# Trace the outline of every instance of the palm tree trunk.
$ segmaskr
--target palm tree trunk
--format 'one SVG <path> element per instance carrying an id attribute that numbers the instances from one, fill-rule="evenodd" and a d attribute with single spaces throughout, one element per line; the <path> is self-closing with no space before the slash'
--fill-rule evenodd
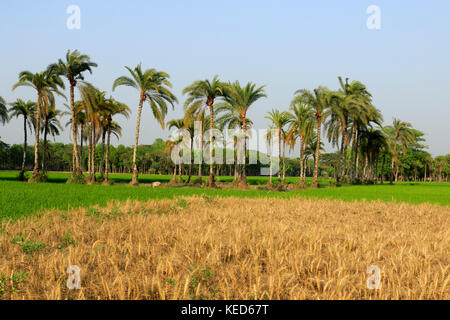
<path id="1" fill-rule="evenodd" d="M 201 131 L 200 152 L 200 159 L 198 171 L 198 177 L 196 183 L 202 184 L 202 172 L 203 154 L 203 143 L 204 135 L 203 126 Z"/>
<path id="2" fill-rule="evenodd" d="M 213 102 L 211 102 L 207 105 L 209 106 L 210 114 L 210 123 L 209 148 L 210 165 L 208 181 L 208 186 L 211 187 L 215 187 L 214 177 L 213 168 L 213 140 L 213 131 L 214 117 L 214 113 Z"/>
<path id="3" fill-rule="evenodd" d="M 72 127 L 73 149 L 73 158 L 75 161 L 73 165 L 74 166 L 72 176 L 76 175 L 80 175 L 82 173 L 80 168 L 78 155 L 77 138 L 77 123 L 75 114 L 74 103 L 74 88 L 76 84 L 72 80 L 68 80 L 70 81 L 70 102 L 72 121 Z"/>
<path id="4" fill-rule="evenodd" d="M 356 151 L 355 157 L 356 155 L 355 164 L 355 173 L 356 179 L 358 179 L 360 178 L 359 165 L 359 159 L 360 141 L 360 131 L 361 130 L 357 129 L 356 147 L 355 153 Z"/>
<path id="5" fill-rule="evenodd" d="M 313 181 L 311 187 L 314 188 L 318 188 L 319 184 L 318 183 L 318 170 L 319 164 L 320 146 L 321 126 L 321 117 L 320 115 L 317 119 L 318 126 L 317 127 L 317 143 L 315 153 L 315 160 L 313 177 Z"/>
<path id="6" fill-rule="evenodd" d="M 47 141 L 48 127 L 47 129 L 48 124 L 47 115 L 44 115 L 44 141 L 42 153 L 42 171 L 45 175 L 46 169 L 46 157 L 47 145 Z"/>
<path id="7" fill-rule="evenodd" d="M 240 188 L 246 189 L 248 186 L 247 187 L 246 168 L 246 149 L 247 133 L 246 118 L 245 113 L 242 117 L 243 123 L 242 122 L 243 128 L 244 136 L 244 140 L 243 155 L 244 159 L 241 169 L 240 183 L 239 181 Z"/>
<path id="8" fill-rule="evenodd" d="M 350 164 L 350 174 L 351 182 L 354 183 L 355 181 L 355 166 L 354 166 L 356 147 L 356 128 L 353 124 L 352 133 L 352 139 L 351 137 L 352 143 L 351 155 Z"/>
<path id="9" fill-rule="evenodd" d="M 304 169 L 305 171 L 304 164 L 304 148 L 305 144 L 304 141 L 304 137 L 302 134 L 301 138 L 300 147 L 300 188 L 304 188 L 305 186 L 305 180 L 304 173 L 305 175 Z"/>
<path id="10" fill-rule="evenodd" d="M 272 140 L 271 138 L 269 142 L 270 146 L 270 162 L 269 181 L 269 185 L 272 185 L 273 175 L 273 145 Z"/>
<path id="11" fill-rule="evenodd" d="M 278 148 L 279 146 L 278 154 L 278 161 L 282 160 L 281 159 L 281 128 L 279 128 L 278 131 Z M 278 170 L 278 184 L 282 183 L 281 182 L 281 172 L 282 171 Z"/>
<path id="12" fill-rule="evenodd" d="M 187 183 L 189 183 L 191 182 L 192 168 L 193 155 L 194 145 L 194 138 L 195 137 L 191 136 L 191 151 L 190 149 L 191 155 L 191 159 L 189 164 L 189 168 L 188 177 Z"/>
<path id="13" fill-rule="evenodd" d="M 91 163 L 92 177 L 92 178 L 93 183 L 96 179 L 95 176 L 96 175 L 95 162 L 95 153 L 96 143 L 95 139 L 96 135 L 96 130 L 95 125 L 93 125 L 92 136 L 92 154 L 91 159 L 92 165 Z"/>
<path id="14" fill-rule="evenodd" d="M 101 162 L 99 163 L 103 164 L 104 163 L 105 151 L 105 144 L 106 132 L 103 128 L 102 135 L 102 151 Z M 104 176 L 104 169 L 103 165 L 100 165 L 100 170 L 101 178 L 105 177 Z"/>
<path id="15" fill-rule="evenodd" d="M 89 128 L 88 126 L 88 177 L 90 178 L 92 173 L 91 170 L 91 160 L 92 150 L 91 152 L 92 144 L 92 137 L 91 133 L 92 129 L 92 124 Z"/>
<path id="16" fill-rule="evenodd" d="M 283 169 L 282 184 L 285 184 L 285 155 L 286 143 L 283 139 Z"/>
<path id="17" fill-rule="evenodd" d="M 24 180 L 25 167 L 26 161 L 27 142 L 27 126 L 26 128 L 27 122 L 27 116 L 24 116 L 24 144 L 23 157 L 21 170 L 20 177 L 19 175 L 20 180 Z"/>
<path id="18" fill-rule="evenodd" d="M 109 123 L 108 128 L 107 141 L 105 159 L 105 183 L 108 183 L 109 169 L 109 158 L 110 142 L 111 130 L 110 125 Z"/>
<path id="19" fill-rule="evenodd" d="M 42 93 L 38 92 L 38 96 L 37 107 L 35 113 L 35 136 L 34 157 L 34 165 L 31 181 L 36 181 L 36 179 L 39 173 L 38 154 L 39 142 L 40 124 L 41 104 L 41 94 Z"/>
<path id="20" fill-rule="evenodd" d="M 83 167 L 82 162 L 83 164 L 83 133 L 84 125 L 81 125 L 80 132 L 80 163 L 79 161 L 80 167 L 80 172 L 82 172 Z"/>
<path id="21" fill-rule="evenodd" d="M 145 98 L 145 97 L 142 91 L 140 98 L 136 128 L 135 137 L 134 149 L 133 154 L 133 165 L 132 163 L 133 169 L 133 175 L 131 183 L 131 185 L 138 185 L 138 172 L 136 162 L 137 150 L 139 137 L 140 125 L 142 109 Z"/>

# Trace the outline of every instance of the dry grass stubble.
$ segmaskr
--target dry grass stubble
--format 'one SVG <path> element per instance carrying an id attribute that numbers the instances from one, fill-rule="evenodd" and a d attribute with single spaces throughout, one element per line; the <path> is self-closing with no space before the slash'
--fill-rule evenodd
<path id="1" fill-rule="evenodd" d="M 247 199 L 235 198 L 217 199 L 195 197 L 184 199 L 141 202 L 112 203 L 106 208 L 77 209 L 71 212 L 49 212 L 39 218 L 29 218 L 2 224 L 0 236 L 0 274 L 5 277 L 0 293 L 0 299 L 449 299 L 450 208 L 425 204 L 415 205 L 374 202 L 349 203 L 341 201 L 294 199 Z M 81 267 L 81 290 L 68 290 L 66 269 L 73 264 Z M 371 264 L 381 268 L 381 290 L 368 290 L 366 283 L 369 275 L 365 272 Z M 21 272 L 29 272 L 20 283 L 12 279 Z"/>

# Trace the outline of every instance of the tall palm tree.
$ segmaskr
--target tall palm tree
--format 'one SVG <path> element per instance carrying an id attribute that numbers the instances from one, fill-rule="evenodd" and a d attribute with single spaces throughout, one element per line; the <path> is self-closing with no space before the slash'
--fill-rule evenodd
<path id="1" fill-rule="evenodd" d="M 309 105 L 313 108 L 315 112 L 315 116 L 317 124 L 317 139 L 316 148 L 314 156 L 315 160 L 313 177 L 312 188 L 318 188 L 318 171 L 320 156 L 320 148 L 321 144 L 320 140 L 321 136 L 321 129 L 322 123 L 328 115 L 328 110 L 335 99 L 336 94 L 324 87 L 317 87 L 313 92 L 303 89 L 296 91 L 294 101 L 308 105 Z"/>
<path id="2" fill-rule="evenodd" d="M 63 129 L 59 120 L 61 117 L 62 112 L 60 110 L 56 110 L 54 106 L 48 109 L 42 121 L 41 129 L 41 133 L 43 133 L 44 137 L 44 141 L 42 153 L 42 172 L 47 172 L 46 165 L 46 157 L 48 152 L 47 137 L 49 133 L 54 139 L 56 135 L 60 135 L 61 130 Z"/>
<path id="3" fill-rule="evenodd" d="M 184 118 L 183 120 L 186 126 L 190 128 L 194 127 L 194 134 L 196 129 L 195 127 L 196 123 L 200 125 L 200 138 L 198 142 L 199 143 L 198 147 L 199 151 L 198 158 L 199 158 L 198 165 L 198 176 L 195 182 L 193 183 L 198 184 L 203 184 L 202 175 L 203 148 L 205 128 L 209 127 L 209 117 L 205 113 L 205 108 L 191 109 L 185 106 L 184 108 L 185 112 Z M 194 148 L 193 147 L 195 141 L 191 140 L 191 145 L 194 152 L 194 162 L 196 162 L 196 157 Z M 194 138 L 194 135 L 191 136 Z"/>
<path id="4" fill-rule="evenodd" d="M 175 119 L 168 121 L 167 125 L 170 131 L 172 128 L 176 128 L 178 130 L 185 129 L 185 123 L 183 118 L 181 119 Z M 179 171 L 178 182 L 181 183 L 183 182 L 181 171 L 182 163 L 180 158 L 179 167 Z M 180 137 L 181 139 L 183 138 L 181 137 Z"/>
<path id="5" fill-rule="evenodd" d="M 133 177 L 131 183 L 133 185 L 138 185 L 138 172 L 136 162 L 137 149 L 139 137 L 141 115 L 144 102 L 147 100 L 153 113 L 154 118 L 158 121 L 162 128 L 164 128 L 165 122 L 164 120 L 168 110 L 167 104 L 169 103 L 174 109 L 174 103 L 176 103 L 177 99 L 170 89 L 172 85 L 169 80 L 169 76 L 167 73 L 153 69 L 148 69 L 143 72 L 140 63 L 136 68 L 132 69 L 128 67 L 124 67 L 129 71 L 131 77 L 123 76 L 116 79 L 113 85 L 113 90 L 119 86 L 128 86 L 136 89 L 139 93 L 139 103 L 137 120 L 133 156 Z"/>
<path id="6" fill-rule="evenodd" d="M 0 121 L 3 125 L 4 124 L 9 121 L 8 110 L 6 106 L 6 102 L 1 96 L 0 99 Z"/>
<path id="7" fill-rule="evenodd" d="M 243 128 L 244 123 L 243 119 L 242 114 L 238 108 L 228 102 L 224 102 L 216 104 L 215 113 L 218 114 L 218 118 L 216 120 L 218 128 L 222 131 L 225 129 L 240 129 L 243 137 L 246 136 L 246 132 L 253 126 L 253 121 L 246 116 L 245 118 L 246 128 L 245 132 Z M 235 183 L 241 180 L 239 172 L 243 173 L 239 168 L 238 152 L 237 151 L 238 147 L 244 150 L 246 149 L 245 145 L 240 146 L 238 137 L 240 134 L 233 136 L 234 160 L 234 177 L 233 182 Z M 245 154 L 245 152 L 241 152 Z M 245 184 L 243 187 L 245 188 Z"/>
<path id="8" fill-rule="evenodd" d="M 361 151 L 365 158 L 365 162 L 363 172 L 364 173 L 363 177 L 366 183 L 368 182 L 373 183 L 374 181 L 374 171 L 376 174 L 378 167 L 378 161 L 379 157 L 382 153 L 386 146 L 386 137 L 383 131 L 379 129 L 372 128 L 363 131 L 361 135 Z"/>
<path id="9" fill-rule="evenodd" d="M 271 121 L 271 122 L 276 129 L 278 134 L 278 144 L 279 142 L 278 151 L 278 157 L 281 161 L 282 158 L 281 153 L 281 144 L 283 140 L 282 138 L 283 132 L 284 134 L 285 126 L 288 124 L 289 120 L 287 112 L 281 112 L 277 109 L 273 109 L 273 110 L 269 112 L 267 116 L 265 118 Z M 279 169 L 278 174 L 278 182 L 281 183 L 281 174 Z M 285 165 L 284 156 L 283 159 L 283 171 L 285 171 Z"/>
<path id="10" fill-rule="evenodd" d="M 104 108 L 106 103 L 105 92 L 101 92 L 90 83 L 84 82 L 79 87 L 88 123 L 89 134 L 88 135 L 89 145 L 88 168 L 88 182 L 92 183 L 96 181 L 95 174 L 96 173 L 95 166 L 95 147 L 101 135 L 101 113 Z"/>
<path id="11" fill-rule="evenodd" d="M 208 181 L 208 187 L 215 187 L 213 168 L 213 151 L 214 149 L 212 132 L 214 124 L 214 104 L 216 100 L 224 98 L 226 94 L 225 89 L 226 85 L 219 80 L 217 75 L 213 77 L 212 81 L 206 80 L 200 81 L 196 81 L 183 90 L 183 95 L 189 95 L 185 102 L 185 109 L 187 114 L 194 114 L 198 113 L 198 110 L 204 108 L 208 108 L 210 113 L 210 119 L 209 123 L 210 127 L 209 144 L 209 149 L 210 169 Z"/>
<path id="12" fill-rule="evenodd" d="M 70 86 L 70 103 L 72 126 L 73 152 L 73 158 L 74 160 L 72 178 L 70 181 L 79 181 L 79 179 L 73 179 L 75 175 L 82 175 L 78 153 L 77 140 L 77 117 L 75 116 L 76 108 L 75 110 L 74 90 L 79 80 L 84 80 L 83 73 L 87 71 L 92 74 L 92 67 L 97 67 L 96 63 L 90 61 L 90 57 L 88 55 L 82 54 L 77 50 L 72 51 L 68 50 L 65 57 L 65 60 L 59 59 L 58 62 L 50 65 L 49 69 L 53 70 L 60 75 L 66 77 Z"/>
<path id="13" fill-rule="evenodd" d="M 53 93 L 65 97 L 59 90 L 65 88 L 64 84 L 60 76 L 51 69 L 44 70 L 46 71 L 32 74 L 30 71 L 22 71 L 19 75 L 19 80 L 12 88 L 14 91 L 17 87 L 26 86 L 33 88 L 37 94 L 37 102 L 35 114 L 35 135 L 34 158 L 34 166 L 32 176 L 29 182 L 38 182 L 40 179 L 39 174 L 38 157 L 39 139 L 40 127 L 41 107 L 44 101 L 50 97 Z"/>
<path id="14" fill-rule="evenodd" d="M 264 91 L 266 86 L 255 87 L 257 86 L 251 82 L 247 83 L 245 87 L 241 87 L 240 83 L 237 80 L 236 82 L 228 84 L 225 88 L 226 93 L 224 97 L 227 105 L 239 116 L 244 137 L 243 141 L 244 145 L 243 147 L 244 159 L 241 169 L 240 179 L 239 184 L 241 188 L 247 188 L 246 169 L 246 150 L 247 132 L 248 128 L 247 123 L 247 113 L 249 109 L 254 103 L 262 98 L 267 97 Z"/>
<path id="15" fill-rule="evenodd" d="M 32 121 L 36 106 L 36 102 L 28 101 L 26 102 L 21 99 L 17 99 L 14 103 L 10 103 L 11 107 L 9 111 L 11 118 L 16 117 L 16 118 L 23 117 L 24 134 L 23 155 L 22 165 L 21 170 L 19 176 L 19 180 L 24 181 L 25 179 L 25 169 L 27 149 L 27 125 L 31 132 L 33 125 Z"/>
<path id="16" fill-rule="evenodd" d="M 399 156 L 399 143 L 401 147 L 405 152 L 408 145 L 414 142 L 414 136 L 413 129 L 411 124 L 394 118 L 393 124 L 390 126 L 386 126 L 385 130 L 388 135 L 393 143 L 392 152 L 391 170 L 390 181 L 391 185 L 393 183 L 394 173 L 394 164 L 396 164 L 395 182 L 399 181 L 398 180 Z"/>
<path id="17" fill-rule="evenodd" d="M 309 139 L 313 132 L 314 120 L 314 113 L 312 107 L 301 102 L 294 100 L 291 106 L 290 110 L 287 114 L 289 124 L 288 135 L 289 140 L 295 143 L 296 138 L 300 140 L 300 178 L 299 182 L 300 188 L 304 188 L 306 185 L 306 178 L 304 165 L 304 161 L 306 141 Z"/>
<path id="18" fill-rule="evenodd" d="M 105 134 L 107 135 L 106 150 L 104 158 L 105 160 L 105 175 L 104 184 L 107 185 L 109 184 L 109 156 L 111 136 L 112 134 L 119 138 L 122 133 L 122 129 L 119 124 L 112 120 L 115 115 L 122 115 L 128 119 L 130 115 L 131 111 L 129 107 L 125 104 L 117 101 L 111 97 L 106 101 L 103 111 L 103 116 L 105 120 L 103 124 L 102 130 L 103 132 L 102 136 L 104 141 Z"/>
<path id="19" fill-rule="evenodd" d="M 276 129 L 275 128 L 274 126 L 269 126 L 268 130 L 265 135 L 265 139 L 267 144 L 269 147 L 270 159 L 269 178 L 268 187 L 272 186 L 273 174 L 273 134 L 272 130 Z"/>

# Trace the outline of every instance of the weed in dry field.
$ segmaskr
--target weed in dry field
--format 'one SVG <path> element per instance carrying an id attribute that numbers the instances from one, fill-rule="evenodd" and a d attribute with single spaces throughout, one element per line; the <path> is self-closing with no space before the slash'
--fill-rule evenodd
<path id="1" fill-rule="evenodd" d="M 257 199 L 193 197 L 180 199 L 143 202 L 110 203 L 106 208 L 82 208 L 69 212 L 53 211 L 39 217 L 31 217 L 3 223 L 0 229 L 0 299 L 449 299 L 450 208 L 428 204 L 416 205 L 375 202 L 349 202 L 326 200 L 290 199 Z M 73 265 L 81 267 L 81 290 L 67 289 L 67 268 Z M 381 267 L 381 289 L 369 290 L 367 268 L 372 265 Z"/>

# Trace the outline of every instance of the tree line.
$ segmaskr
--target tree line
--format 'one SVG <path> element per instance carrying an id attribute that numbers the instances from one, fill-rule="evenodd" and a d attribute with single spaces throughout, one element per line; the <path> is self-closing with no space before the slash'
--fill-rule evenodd
<path id="1" fill-rule="evenodd" d="M 206 129 L 240 129 L 245 137 L 254 123 L 246 116 L 249 110 L 258 100 L 266 98 L 265 87 L 250 83 L 242 85 L 238 82 L 223 82 L 216 76 L 211 79 L 195 81 L 183 90 L 186 100 L 184 104 L 184 118 L 165 121 L 169 108 L 174 109 L 178 100 L 171 90 L 172 86 L 168 73 L 154 69 L 143 69 L 140 63 L 135 68 L 125 67 L 128 74 L 118 78 L 113 82 L 112 91 L 124 85 L 136 89 L 139 99 L 134 144 L 132 151 L 123 146 L 111 147 L 111 136 L 121 137 L 122 129 L 115 119 L 121 117 L 129 118 L 131 111 L 130 107 L 85 81 L 83 74 L 98 66 L 87 55 L 68 50 L 65 57 L 49 65 L 43 72 L 22 71 L 12 90 L 22 86 L 31 87 L 36 93 L 36 101 L 17 100 L 8 104 L 0 97 L 0 121 L 4 124 L 12 117 L 23 117 L 24 139 L 21 161 L 17 157 L 16 146 L 10 147 L 2 142 L 2 167 L 10 167 L 21 162 L 19 179 L 24 180 L 27 164 L 33 159 L 31 182 L 45 181 L 50 159 L 55 154 L 50 148 L 58 148 L 64 156 L 64 164 L 50 164 L 51 169 L 72 171 L 69 183 L 95 183 L 98 172 L 106 185 L 110 183 L 108 176 L 111 171 L 129 171 L 133 172 L 132 185 L 138 185 L 139 172 L 168 172 L 174 169 L 174 177 L 185 169 L 191 182 L 193 163 L 187 165 L 170 163 L 167 156 L 181 140 L 175 138 L 165 142 L 157 141 L 158 147 L 139 145 L 141 113 L 145 105 L 149 105 L 151 112 L 161 127 L 184 129 L 193 132 L 195 122 L 202 122 L 201 143 Z M 306 187 L 307 169 L 312 167 L 313 187 L 318 187 L 318 177 L 325 174 L 335 178 L 337 185 L 348 183 L 369 183 L 415 179 L 430 180 L 447 180 L 450 163 L 450 155 L 433 158 L 425 150 L 423 133 L 413 128 L 410 123 L 395 119 L 392 124 L 384 126 L 382 113 L 373 105 L 372 96 L 364 84 L 339 77 L 338 90 L 332 90 L 321 86 L 312 90 L 300 89 L 295 92 L 291 105 L 285 110 L 274 109 L 265 116 L 272 123 L 267 138 L 271 159 L 278 158 L 283 166 L 277 173 L 278 183 L 284 183 L 287 175 L 299 176 L 299 187 Z M 215 175 L 221 175 L 224 168 L 210 160 L 206 169 L 199 163 L 197 171 L 198 177 L 194 182 L 201 182 L 204 174 L 208 175 L 207 186 L 215 187 Z M 255 169 L 255 165 L 249 165 L 245 161 L 228 168 L 241 188 L 247 188 L 247 175 Z M 65 126 L 71 128 L 72 144 L 68 145 L 48 143 L 48 135 L 57 137 L 63 129 L 60 119 L 67 114 L 71 119 Z M 69 104 L 65 104 L 65 111 L 56 109 L 55 96 L 60 96 L 66 99 L 64 78 L 69 85 Z M 326 138 L 338 151 L 334 154 L 324 154 L 322 136 Z M 295 160 L 286 158 L 286 149 L 292 150 L 299 145 L 299 157 Z M 27 131 L 34 133 L 35 141 L 32 155 L 27 144 Z M 126 149 L 127 161 L 121 157 L 121 165 L 113 160 L 120 148 Z M 213 138 L 210 134 L 207 147 L 211 160 L 215 151 Z M 278 154 L 272 155 L 274 132 L 277 136 Z M 243 138 L 244 150 L 248 158 L 247 139 Z M 75 90 L 79 91 L 80 100 L 75 101 Z M 269 185 L 273 180 L 271 165 Z M 87 178 L 82 174 L 87 170 Z"/>

